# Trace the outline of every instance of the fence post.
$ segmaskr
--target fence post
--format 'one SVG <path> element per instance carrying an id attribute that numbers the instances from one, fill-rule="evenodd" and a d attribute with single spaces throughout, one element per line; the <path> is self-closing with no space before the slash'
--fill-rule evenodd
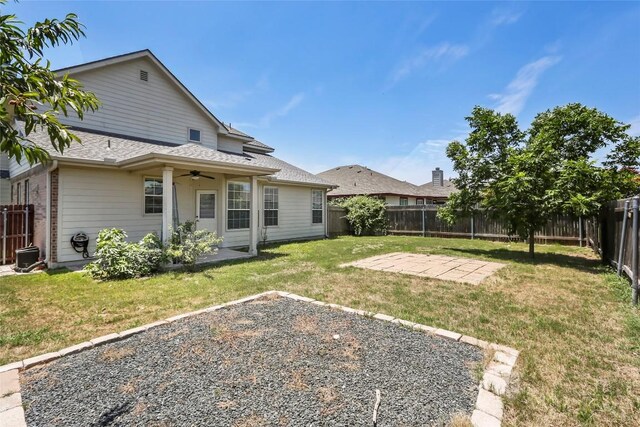
<path id="1" fill-rule="evenodd" d="M 475 236 L 475 219 L 474 214 L 472 211 L 470 220 L 471 230 L 471 239 L 473 240 Z"/>
<path id="2" fill-rule="evenodd" d="M 629 208 L 629 201 L 627 200 L 624 205 L 622 226 L 621 227 L 621 236 L 617 264 L 617 275 L 621 276 L 625 245 L 627 220 Z"/>
<path id="3" fill-rule="evenodd" d="M 583 245 L 583 231 L 582 222 L 582 218 L 580 215 L 578 219 L 579 233 L 579 247 L 582 247 Z"/>
<path id="4" fill-rule="evenodd" d="M 426 237 L 426 205 L 423 205 L 422 210 L 422 236 L 425 237 Z"/>
<path id="5" fill-rule="evenodd" d="M 5 265 L 6 263 L 6 248 L 7 226 L 7 208 L 5 207 L 2 212 L 3 216 L 3 226 L 2 247 L 2 264 Z"/>
<path id="6" fill-rule="evenodd" d="M 632 260 L 631 264 L 632 274 L 632 300 L 634 305 L 638 304 L 639 279 L 638 274 L 638 248 L 639 220 L 638 216 L 639 214 L 640 196 L 635 196 L 632 200 L 633 219 L 632 226 Z"/>

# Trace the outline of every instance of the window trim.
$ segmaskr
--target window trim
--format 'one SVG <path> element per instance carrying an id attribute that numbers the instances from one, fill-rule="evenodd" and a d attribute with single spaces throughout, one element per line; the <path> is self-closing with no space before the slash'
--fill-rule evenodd
<path id="1" fill-rule="evenodd" d="M 24 197 L 24 203 L 25 205 L 29 205 L 30 203 L 30 184 L 29 179 L 26 179 L 24 182 L 24 188 L 23 190 L 24 194 L 23 199 Z"/>
<path id="2" fill-rule="evenodd" d="M 226 232 L 246 231 L 251 229 L 251 190 L 251 182 L 244 181 L 240 180 L 227 180 L 224 189 L 225 193 L 225 211 L 224 226 Z M 229 185 L 233 183 L 240 184 L 249 184 L 249 192 L 248 190 L 249 198 L 248 202 L 249 204 L 249 226 L 245 228 L 229 228 L 229 210 L 240 211 L 244 211 L 248 209 L 230 209 L 229 196 Z"/>
<path id="3" fill-rule="evenodd" d="M 151 179 L 160 181 L 162 185 L 164 185 L 162 177 L 149 175 L 144 175 L 142 181 L 142 210 L 143 216 L 162 216 L 163 212 L 157 213 L 146 213 L 146 197 L 149 196 L 145 194 L 145 184 L 146 180 Z M 160 195 L 162 202 L 162 209 L 164 209 L 164 194 Z M 157 195 L 148 195 L 153 196 L 157 197 Z"/>
<path id="4" fill-rule="evenodd" d="M 187 130 L 187 141 L 191 142 L 200 143 L 201 143 L 202 139 L 202 131 L 198 129 L 190 127 L 188 127 Z M 199 135 L 199 139 L 197 140 L 191 139 L 191 131 L 197 131 Z"/>
<path id="5" fill-rule="evenodd" d="M 323 225 L 325 222 L 325 203 L 324 190 L 320 189 L 311 189 L 311 225 L 314 226 Z M 321 196 L 321 208 L 319 209 L 314 209 L 314 192 L 320 192 Z M 318 211 L 319 210 L 321 212 L 322 216 L 322 221 L 320 222 L 315 222 L 314 223 L 313 216 L 314 211 Z"/>
<path id="6" fill-rule="evenodd" d="M 276 228 L 280 227 L 279 214 L 279 187 L 273 186 L 263 186 L 262 205 L 262 212 L 263 210 L 262 219 L 262 226 L 266 228 Z M 267 210 L 265 206 L 266 189 L 271 189 L 276 190 L 277 200 L 277 209 L 269 209 L 269 211 L 276 211 L 276 225 L 265 225 L 266 213 Z"/>

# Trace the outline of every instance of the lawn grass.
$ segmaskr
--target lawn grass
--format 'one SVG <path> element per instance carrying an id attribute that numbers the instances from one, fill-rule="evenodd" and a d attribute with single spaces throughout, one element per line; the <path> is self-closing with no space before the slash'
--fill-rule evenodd
<path id="1" fill-rule="evenodd" d="M 171 272 L 146 279 L 99 283 L 77 273 L 54 272 L 25 276 L 0 278 L 0 364 L 61 348 L 90 338 L 136 326 L 180 313 L 272 289 L 285 290 L 318 299 L 376 312 L 383 312 L 400 318 L 448 329 L 517 348 L 522 351 L 516 371 L 514 393 L 506 400 L 505 425 L 531 426 L 550 425 L 638 425 L 640 418 L 640 314 L 630 307 L 628 284 L 614 276 L 586 249 L 538 244 L 535 264 L 528 261 L 526 245 L 464 240 L 396 236 L 388 237 L 342 238 L 267 247 L 256 260 L 230 262 L 206 268 L 194 273 Z M 478 286 L 354 268 L 338 268 L 339 264 L 374 255 L 398 251 L 470 257 L 506 263 L 507 267 Z"/>

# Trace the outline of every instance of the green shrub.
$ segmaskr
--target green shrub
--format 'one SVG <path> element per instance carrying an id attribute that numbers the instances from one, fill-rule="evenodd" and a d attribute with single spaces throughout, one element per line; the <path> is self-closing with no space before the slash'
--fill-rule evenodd
<path id="1" fill-rule="evenodd" d="M 100 230 L 97 240 L 96 251 L 94 255 L 95 259 L 85 268 L 93 278 L 105 280 L 124 279 L 150 275 L 158 270 L 165 260 L 163 245 L 157 235 L 153 233 L 148 234 L 138 243 L 126 241 L 127 235 L 123 230 L 115 228 Z"/>
<path id="2" fill-rule="evenodd" d="M 377 198 L 362 195 L 343 199 L 339 202 L 339 206 L 347 210 L 346 218 L 350 225 L 351 229 L 355 235 L 378 234 L 386 234 L 387 226 L 386 211 L 385 202 Z"/>
<path id="3" fill-rule="evenodd" d="M 216 236 L 216 234 L 207 230 L 195 230 L 195 223 L 188 221 L 178 226 L 179 227 L 172 232 L 171 243 L 167 251 L 168 256 L 176 262 L 180 262 L 186 267 L 192 269 L 195 265 L 198 258 L 204 255 L 208 255 L 217 253 L 217 245 L 221 243 L 223 239 Z"/>

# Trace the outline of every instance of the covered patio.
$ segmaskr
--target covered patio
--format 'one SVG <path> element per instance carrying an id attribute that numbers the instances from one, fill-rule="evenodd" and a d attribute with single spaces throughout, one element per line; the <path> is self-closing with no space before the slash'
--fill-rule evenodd
<path id="1" fill-rule="evenodd" d="M 279 169 L 250 165 L 251 158 L 240 154 L 231 156 L 237 158 L 238 165 L 225 161 L 217 161 L 204 158 L 194 163 L 193 156 L 198 153 L 191 153 L 187 156 L 150 153 L 120 163 L 120 169 L 145 176 L 145 209 L 147 209 L 147 199 L 158 198 L 157 214 L 162 216 L 161 238 L 165 241 L 169 238 L 171 229 L 186 221 L 193 221 L 197 229 L 207 229 L 224 238 L 219 254 L 209 259 L 202 259 L 201 263 L 230 259 L 244 258 L 257 255 L 259 213 L 259 204 L 258 177 L 274 174 Z M 231 251 L 228 247 L 248 247 L 248 252 Z M 228 183 L 236 183 L 237 191 L 228 190 Z M 149 200 L 149 205 L 153 215 L 153 200 Z M 228 191 L 234 198 L 228 199 Z M 236 215 L 230 218 L 228 211 Z M 204 149 L 207 154 L 212 150 Z"/>

